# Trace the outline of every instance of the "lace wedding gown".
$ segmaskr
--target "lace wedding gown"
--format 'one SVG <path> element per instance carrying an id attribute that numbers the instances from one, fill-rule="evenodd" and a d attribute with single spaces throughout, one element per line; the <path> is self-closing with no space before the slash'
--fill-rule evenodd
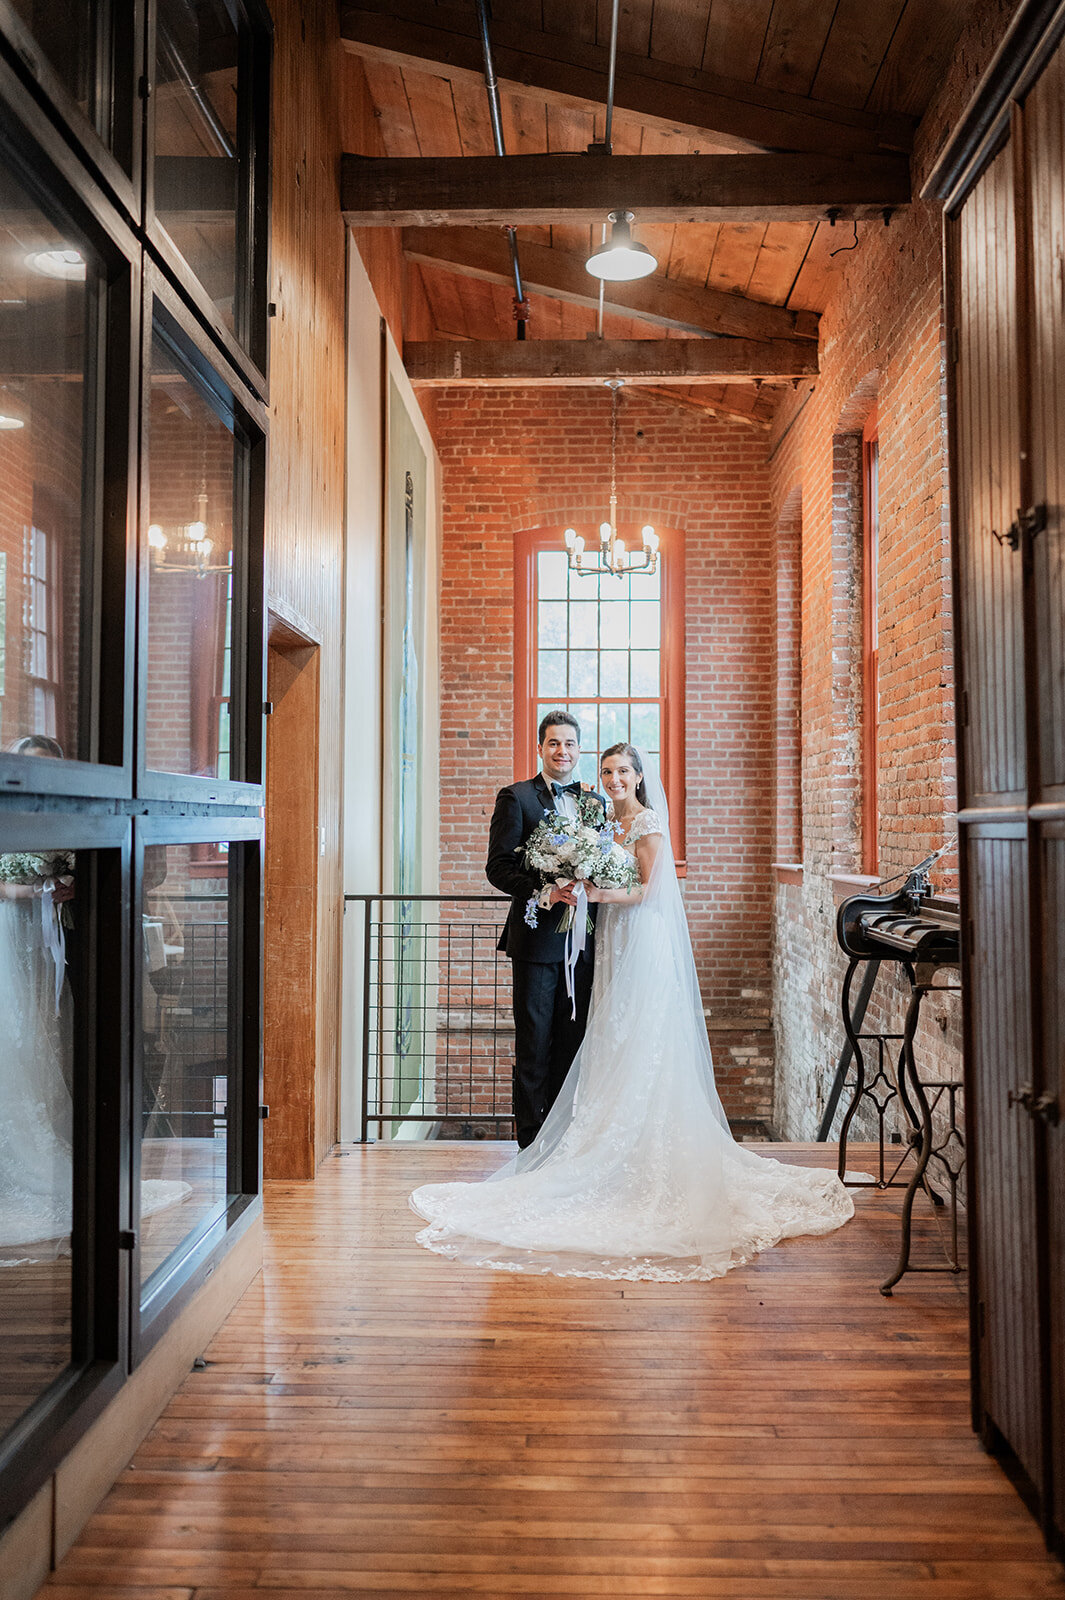
<path id="1" fill-rule="evenodd" d="M 563 1276 L 671 1281 L 715 1278 L 789 1236 L 830 1233 L 853 1214 L 853 1201 L 834 1173 L 797 1167 L 764 1157 L 733 1141 L 714 1084 L 713 1067 L 688 930 L 668 836 L 668 815 L 660 788 L 655 787 L 650 808 L 637 816 L 624 842 L 629 849 L 644 835 L 661 832 L 664 840 L 640 903 L 601 905 L 597 921 L 593 991 L 586 1035 L 564 1085 L 536 1141 L 485 1182 L 424 1185 L 411 1195 L 411 1206 L 428 1224 L 416 1239 L 429 1250 L 479 1266 Z"/>

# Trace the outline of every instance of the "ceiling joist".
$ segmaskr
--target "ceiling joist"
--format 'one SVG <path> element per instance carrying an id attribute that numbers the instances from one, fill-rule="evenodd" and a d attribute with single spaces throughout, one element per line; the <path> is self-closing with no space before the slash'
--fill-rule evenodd
<path id="1" fill-rule="evenodd" d="M 913 119 L 841 107 L 690 68 L 619 53 L 614 102 L 619 111 L 633 113 L 645 126 L 691 138 L 702 136 L 739 151 L 790 150 L 854 155 L 885 150 L 908 150 L 912 145 Z M 475 15 L 443 6 L 428 9 L 417 0 L 363 0 L 362 4 L 341 4 L 341 32 L 346 48 L 365 57 L 425 73 L 483 81 L 483 58 Z M 601 107 L 606 100 L 608 50 L 493 16 L 492 37 L 495 71 L 503 87 L 555 103 Z"/>
<path id="2" fill-rule="evenodd" d="M 628 156 L 533 155 L 508 157 L 380 158 L 342 155 L 341 199 L 346 221 L 353 226 L 505 225 L 602 222 L 610 210 L 630 208 L 641 223 L 728 223 L 872 219 L 907 204 L 911 196 L 907 158 L 895 155 L 876 155 L 855 159 L 816 155 Z"/>
<path id="3" fill-rule="evenodd" d="M 810 341 L 759 341 L 725 338 L 713 339 L 409 342 L 404 345 L 404 364 L 410 381 L 417 386 L 581 386 L 616 378 L 645 384 L 676 384 L 717 383 L 741 380 L 817 376 L 818 348 Z"/>
<path id="4" fill-rule="evenodd" d="M 818 338 L 818 314 L 758 302 L 733 293 L 668 279 L 659 273 L 639 281 L 607 284 L 606 301 L 608 308 L 629 313 L 655 325 L 683 332 L 721 334 L 750 339 Z M 403 248 L 407 259 L 489 283 L 512 286 L 513 276 L 509 246 L 503 233 L 485 229 L 441 228 L 413 228 L 403 231 Z M 526 290 L 582 307 L 597 308 L 599 287 L 579 255 L 523 239 L 519 242 L 522 279 Z"/>

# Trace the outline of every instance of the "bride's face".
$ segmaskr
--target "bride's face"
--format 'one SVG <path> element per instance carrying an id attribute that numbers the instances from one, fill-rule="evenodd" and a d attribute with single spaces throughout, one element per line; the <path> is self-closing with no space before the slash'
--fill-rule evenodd
<path id="1" fill-rule="evenodd" d="M 640 775 L 633 766 L 631 758 L 623 754 L 606 757 L 601 766 L 601 780 L 604 792 L 614 803 L 616 809 L 629 803 L 634 799 L 636 789 L 640 780 Z"/>

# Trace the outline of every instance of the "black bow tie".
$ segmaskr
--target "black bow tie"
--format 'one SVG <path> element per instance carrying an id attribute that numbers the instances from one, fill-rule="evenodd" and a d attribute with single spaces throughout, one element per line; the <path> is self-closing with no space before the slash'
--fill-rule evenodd
<path id="1" fill-rule="evenodd" d="M 551 789 L 556 796 L 560 796 L 565 793 L 567 793 L 579 796 L 582 788 L 580 781 L 575 782 L 565 785 L 555 782 L 551 782 Z"/>

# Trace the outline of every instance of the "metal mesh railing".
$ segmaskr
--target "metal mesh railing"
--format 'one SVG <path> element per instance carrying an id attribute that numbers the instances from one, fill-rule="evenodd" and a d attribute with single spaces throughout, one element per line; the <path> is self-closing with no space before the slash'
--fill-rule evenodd
<path id="1" fill-rule="evenodd" d="M 482 1134 L 511 1137 L 514 1042 L 509 961 L 496 947 L 511 902 L 498 895 L 435 896 L 348 895 L 345 901 L 362 922 L 362 1138 L 374 1130 L 386 1137 L 405 1124 L 432 1125 L 443 1137 Z"/>

